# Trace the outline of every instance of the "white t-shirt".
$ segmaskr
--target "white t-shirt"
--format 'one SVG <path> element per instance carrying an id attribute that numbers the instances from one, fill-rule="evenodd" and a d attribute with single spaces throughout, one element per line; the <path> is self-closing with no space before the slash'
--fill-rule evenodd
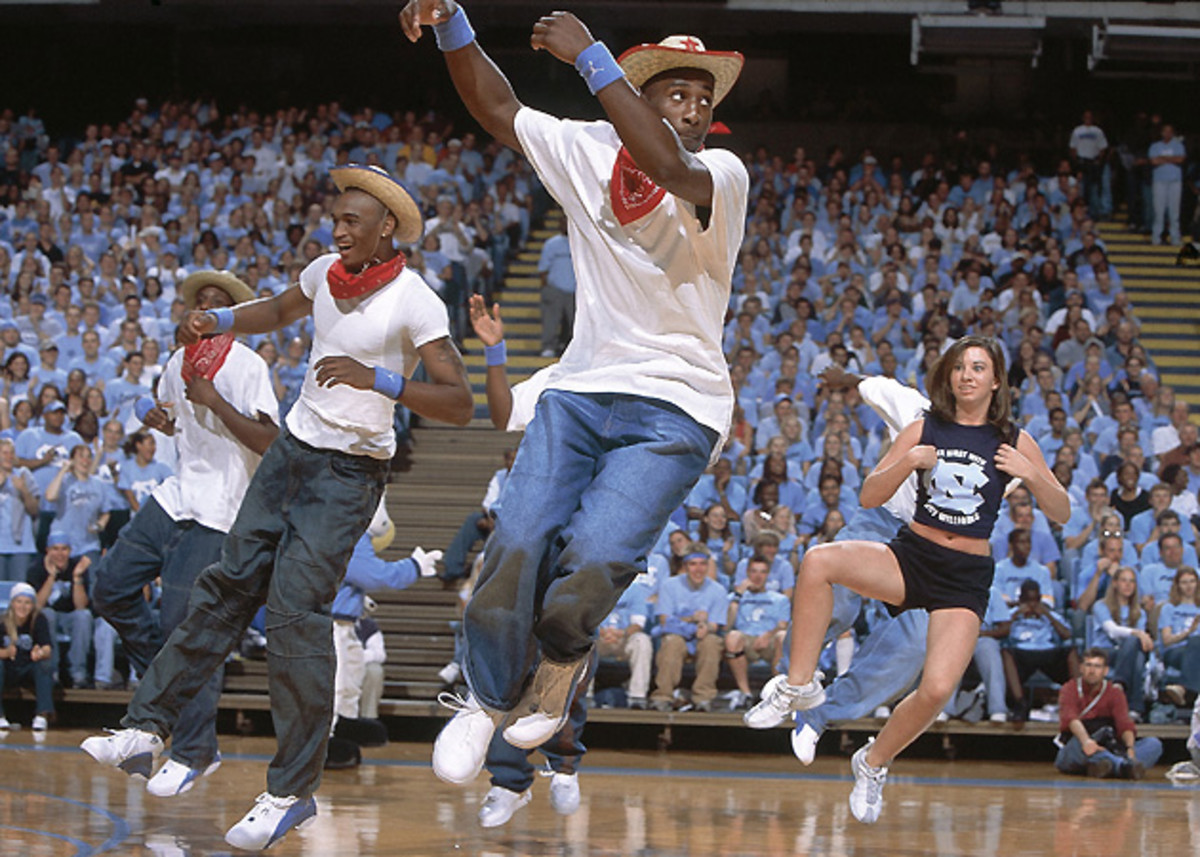
<path id="1" fill-rule="evenodd" d="M 197 406 L 186 398 L 181 373 L 184 351 L 180 348 L 170 358 L 160 381 L 158 396 L 175 422 L 176 432 L 173 438 L 177 452 L 176 473 L 155 488 L 152 495 L 172 520 L 192 520 L 221 532 L 229 532 L 250 480 L 260 461 L 260 456 L 242 444 L 208 407 Z M 258 354 L 236 341 L 212 382 L 221 396 L 246 417 L 257 420 L 260 412 L 279 424 L 278 403 L 272 388 L 266 364 Z"/>
<path id="2" fill-rule="evenodd" d="M 611 123 L 561 120 L 530 108 L 522 108 L 515 117 L 515 129 L 523 150 L 549 192 L 565 210 L 577 284 L 575 333 L 549 386 L 574 392 L 627 394 L 669 402 L 723 436 L 729 430 L 734 397 L 721 347 L 724 316 L 730 297 L 732 273 L 743 237 L 749 178 L 739 157 L 721 149 L 704 150 L 696 155 L 713 177 L 713 203 L 708 229 L 703 228 L 692 204 L 667 193 L 652 211 L 623 227 L 615 216 L 610 198 L 610 184 L 621 141 Z"/>
<path id="3" fill-rule="evenodd" d="M 378 458 L 391 458 L 396 450 L 393 424 L 394 400 L 371 390 L 358 390 L 342 383 L 333 387 L 319 387 L 315 378 L 315 366 L 324 356 L 348 356 L 370 367 L 380 366 L 409 378 L 419 364 L 418 347 L 449 335 L 448 318 L 444 303 L 415 271 L 405 267 L 395 280 L 360 298 L 336 301 L 330 293 L 325 275 L 338 254 L 326 254 L 313 261 L 300 275 L 300 288 L 313 302 L 314 338 L 307 370 L 298 401 L 287 416 L 287 426 L 293 435 L 311 446 Z"/>

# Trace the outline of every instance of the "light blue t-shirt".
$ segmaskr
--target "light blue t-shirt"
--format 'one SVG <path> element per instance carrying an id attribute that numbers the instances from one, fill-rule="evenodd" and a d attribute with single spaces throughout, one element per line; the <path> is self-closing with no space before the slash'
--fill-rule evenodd
<path id="1" fill-rule="evenodd" d="M 1144 630 L 1146 626 L 1146 611 L 1139 611 L 1138 621 L 1132 626 L 1128 625 L 1129 606 L 1125 605 L 1121 608 L 1119 617 L 1114 618 L 1108 606 L 1104 601 L 1097 601 L 1092 609 L 1093 625 L 1093 644 L 1100 647 L 1111 648 L 1116 648 L 1120 643 L 1112 639 L 1103 629 L 1103 623 L 1115 619 L 1118 625 Z"/>
<path id="2" fill-rule="evenodd" d="M 1168 142 L 1160 140 L 1152 144 L 1148 150 L 1148 157 L 1152 159 L 1157 157 L 1172 156 L 1186 157 L 1186 150 L 1183 143 L 1177 136 Z M 1182 182 L 1182 164 L 1164 163 L 1153 167 L 1152 175 L 1153 181 L 1159 183 Z"/>
<path id="3" fill-rule="evenodd" d="M 1048 650 L 1058 648 L 1064 642 L 1057 632 L 1049 616 L 1035 615 L 1018 615 L 1014 613 L 1008 640 L 1011 647 L 1018 649 L 1032 651 Z M 1060 615 L 1052 611 L 1051 615 L 1061 624 L 1065 624 Z"/>
<path id="4" fill-rule="evenodd" d="M 100 550 L 99 536 L 96 526 L 103 509 L 106 498 L 105 486 L 97 479 L 91 478 L 81 481 L 72 473 L 66 473 L 63 479 L 58 499 L 55 505 L 56 525 L 65 531 L 70 542 L 72 557 Z"/>
<path id="5" fill-rule="evenodd" d="M 70 452 L 74 447 L 83 443 L 82 438 L 72 430 L 54 434 L 41 427 L 30 427 L 21 432 L 16 439 L 15 448 L 18 457 L 24 459 L 40 459 L 52 448 L 56 454 L 49 464 L 32 470 L 42 500 L 41 511 L 54 511 L 54 505 L 45 499 L 45 490 L 58 472 L 60 465 L 69 458 Z"/>
<path id="6" fill-rule="evenodd" d="M 1159 640 L 1162 641 L 1162 631 L 1169 628 L 1173 634 L 1179 634 L 1187 631 L 1196 616 L 1200 614 L 1200 606 L 1190 602 L 1182 602 L 1176 606 L 1167 601 L 1163 606 L 1159 616 Z M 1170 646 L 1164 646 L 1162 651 L 1169 651 L 1177 649 L 1185 645 L 1188 640 L 1184 639 Z M 1200 626 L 1191 634 L 1193 636 L 1200 634 Z"/>
<path id="7" fill-rule="evenodd" d="M 780 622 L 787 623 L 790 619 L 790 599 L 778 592 L 767 590 L 757 593 L 746 590 L 738 601 L 738 607 L 732 628 L 751 636 L 756 636 L 776 629 Z"/>

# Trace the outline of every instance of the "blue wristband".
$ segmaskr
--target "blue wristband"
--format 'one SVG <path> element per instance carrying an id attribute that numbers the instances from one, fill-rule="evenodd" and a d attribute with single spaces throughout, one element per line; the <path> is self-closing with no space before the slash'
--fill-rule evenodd
<path id="1" fill-rule="evenodd" d="M 491 346 L 485 346 L 484 351 L 485 352 L 486 364 L 489 367 L 505 365 L 507 361 L 506 346 L 506 342 L 502 340 L 498 343 Z"/>
<path id="2" fill-rule="evenodd" d="M 618 64 L 604 42 L 596 41 L 580 52 L 575 62 L 575 67 L 586 83 L 591 93 L 595 95 L 603 88 L 625 77 L 624 72 Z"/>
<path id="3" fill-rule="evenodd" d="M 375 375 L 373 390 L 393 400 L 399 400 L 406 386 L 406 380 L 403 375 L 393 372 L 377 365 L 374 369 Z"/>
<path id="4" fill-rule="evenodd" d="M 462 7 L 458 6 L 454 14 L 445 21 L 434 25 L 434 31 L 437 45 L 440 51 L 445 52 L 455 51 L 466 46 L 475 40 L 475 33 Z"/>
<path id="5" fill-rule="evenodd" d="M 158 405 L 152 396 L 142 396 L 136 400 L 134 408 L 137 419 L 144 422 L 147 414 Z"/>
<path id="6" fill-rule="evenodd" d="M 207 311 L 216 321 L 216 333 L 224 333 L 230 330 L 234 323 L 234 309 L 227 307 L 214 308 Z"/>

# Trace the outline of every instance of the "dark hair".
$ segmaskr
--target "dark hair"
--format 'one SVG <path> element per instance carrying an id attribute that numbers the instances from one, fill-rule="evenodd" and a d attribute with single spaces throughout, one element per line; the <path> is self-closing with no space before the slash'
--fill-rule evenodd
<path id="1" fill-rule="evenodd" d="M 1083 654 L 1083 660 L 1096 659 L 1101 659 L 1107 666 L 1109 659 L 1107 649 L 1093 646 L 1085 650 Z"/>
<path id="2" fill-rule="evenodd" d="M 147 430 L 140 429 L 128 435 L 128 436 L 122 445 L 122 449 L 126 456 L 132 458 L 136 456 L 136 449 L 139 444 L 151 436 Z"/>
<path id="3" fill-rule="evenodd" d="M 950 377 L 955 365 L 967 349 L 974 347 L 982 349 L 988 354 L 993 366 L 993 375 L 998 385 L 993 392 L 987 413 L 987 421 L 1005 443 L 1016 444 L 1019 431 L 1012 418 L 1011 398 L 1003 352 L 994 338 L 971 335 L 959 339 L 940 357 L 930 373 L 927 385 L 931 405 L 928 414 L 943 422 L 955 423 L 956 407 Z"/>

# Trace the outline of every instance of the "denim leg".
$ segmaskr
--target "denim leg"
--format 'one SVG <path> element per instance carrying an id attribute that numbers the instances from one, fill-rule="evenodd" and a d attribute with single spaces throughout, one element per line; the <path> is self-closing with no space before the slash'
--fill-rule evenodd
<path id="1" fill-rule="evenodd" d="M 587 718 L 587 708 L 584 698 L 587 690 L 582 682 L 572 701 L 567 720 L 560 731 L 539 748 L 551 767 L 556 773 L 576 774 L 581 757 L 586 753 L 586 748 L 582 742 L 582 734 Z M 595 670 L 595 659 L 590 670 Z"/>
<path id="2" fill-rule="evenodd" d="M 178 536 L 162 567 L 162 588 L 160 622 L 162 635 L 169 635 L 186 617 L 189 599 L 198 577 L 205 568 L 220 560 L 225 533 L 192 522 L 184 522 L 177 527 Z M 219 698 L 223 683 L 224 661 L 216 667 L 208 680 L 182 708 L 175 726 L 169 751 L 170 757 L 194 769 L 206 768 L 216 756 L 218 748 L 216 726 Z"/>
<path id="3" fill-rule="evenodd" d="M 1169 188 L 1167 183 L 1155 181 L 1152 185 L 1153 208 L 1152 243 L 1159 243 L 1164 230 L 1168 205 L 1168 196 Z"/>
<path id="4" fill-rule="evenodd" d="M 585 655 L 592 647 L 595 631 L 645 562 L 670 514 L 682 504 L 706 467 L 716 436 L 682 413 L 658 404 L 618 397 L 609 412 L 605 430 L 607 448 L 598 459 L 596 475 L 580 497 L 580 506 L 560 535 L 561 552 L 550 574 L 534 631 L 545 655 L 553 661 L 568 662 Z"/>
<path id="5" fill-rule="evenodd" d="M 1112 764 L 1112 776 L 1117 776 L 1127 757 L 1119 756 L 1104 749 L 1099 750 L 1091 756 L 1086 756 L 1082 749 L 1082 745 L 1077 737 L 1072 736 L 1059 751 L 1056 757 L 1055 766 L 1061 772 L 1067 774 L 1085 774 L 1088 763 L 1108 759 Z"/>
<path id="6" fill-rule="evenodd" d="M 1162 742 L 1156 737 L 1136 738 L 1134 749 L 1136 758 L 1148 770 L 1157 763 L 1162 754 Z"/>
<path id="7" fill-rule="evenodd" d="M 924 663 L 929 614 L 923 610 L 911 610 L 885 622 L 866 638 L 856 653 L 849 670 L 837 678 L 827 690 L 826 702 L 816 710 L 824 721 L 821 726 L 836 720 L 850 720 L 869 715 L 878 706 L 892 702 L 911 688 L 920 675 Z"/>
<path id="8" fill-rule="evenodd" d="M 33 553 L 13 553 L 9 554 L 0 554 L 0 580 L 22 582 L 26 581 L 29 566 L 37 555 Z"/>
<path id="9" fill-rule="evenodd" d="M 36 700 L 36 714 L 52 714 L 55 710 L 53 696 L 54 676 L 50 658 L 31 664 L 31 671 L 34 684 Z"/>
<path id="10" fill-rule="evenodd" d="M 68 622 L 70 629 L 70 645 L 68 655 L 68 666 L 73 683 L 78 687 L 86 682 L 88 677 L 87 668 L 88 657 L 92 647 L 93 617 L 88 608 L 72 610 L 68 615 Z"/>
<path id="11" fill-rule="evenodd" d="M 830 624 L 825 638 L 827 642 L 834 641 L 853 626 L 862 608 L 862 597 L 846 587 L 835 584 L 833 588 L 834 601 Z"/>
<path id="12" fill-rule="evenodd" d="M 165 556 L 173 547 L 180 533 L 174 522 L 153 498 L 149 498 L 129 524 L 123 529 L 118 540 L 97 566 L 93 591 L 93 607 L 98 615 L 110 623 L 120 637 L 130 660 L 139 673 L 144 673 L 160 648 L 163 634 L 159 632 L 150 606 L 143 595 L 143 588 L 161 575 Z"/>
<path id="13" fill-rule="evenodd" d="M 171 633 L 143 676 L 121 725 L 145 729 L 166 737 L 172 733 L 182 709 L 202 688 L 237 643 L 259 607 L 264 603 L 276 551 L 284 526 L 279 514 L 290 473 L 289 444 L 280 438 L 268 448 L 250 484 L 229 537 L 224 541 L 220 561 L 205 568 L 199 575 L 189 601 L 186 618 Z"/>
<path id="14" fill-rule="evenodd" d="M 266 628 L 269 687 L 278 748 L 266 774 L 270 794 L 309 797 L 320 783 L 333 714 L 335 664 L 330 610 L 354 546 L 365 531 L 379 503 L 387 477 L 389 461 L 306 450 L 292 461 L 289 489 L 273 505 L 281 510 L 286 521 L 266 599 Z"/>
<path id="15" fill-rule="evenodd" d="M 1125 689 L 1130 710 L 1140 714 L 1144 713 L 1144 699 L 1145 693 L 1144 672 L 1146 661 L 1146 656 L 1137 637 L 1130 636 L 1121 640 L 1116 650 L 1113 660 L 1112 675 L 1113 679 L 1121 683 Z"/>
<path id="16" fill-rule="evenodd" d="M 1200 692 L 1200 637 L 1192 635 L 1184 642 L 1180 667 L 1181 677 L 1181 683 L 1188 689 L 1194 692 Z"/>
<path id="17" fill-rule="evenodd" d="M 467 576 L 466 559 L 468 554 L 475 543 L 482 539 L 483 535 L 478 527 L 478 523 L 485 518 L 483 512 L 475 512 L 466 517 L 453 539 L 447 547 L 444 556 L 444 580 L 458 580 Z"/>
<path id="18" fill-rule="evenodd" d="M 502 730 L 496 729 L 488 748 L 485 765 L 490 775 L 492 785 L 501 787 L 517 793 L 525 792 L 532 785 L 534 778 L 534 768 L 528 759 L 529 751 L 514 747 L 503 739 Z"/>
<path id="19" fill-rule="evenodd" d="M 117 634 L 114 628 L 102 618 L 95 618 L 93 625 L 93 649 L 95 653 L 93 676 L 97 684 L 105 684 L 110 683 L 114 680 L 115 657 L 115 647 L 117 639 Z"/>
<path id="20" fill-rule="evenodd" d="M 496 529 L 489 543 L 480 583 L 465 611 L 466 674 L 473 692 L 487 707 L 507 711 L 516 703 L 536 652 L 533 628 L 547 658 L 561 663 L 577 659 L 591 649 L 593 633 L 645 559 L 671 511 L 680 505 L 704 468 L 715 439 L 713 433 L 667 405 L 650 400 L 610 395 L 584 395 L 552 390 L 542 395 L 504 489 Z"/>
<path id="21" fill-rule="evenodd" d="M 1007 688 L 1000 642 L 996 637 L 980 636 L 976 642 L 975 653 L 975 663 L 986 688 L 986 705 L 988 714 L 1006 713 L 1007 709 L 1006 694 Z"/>

